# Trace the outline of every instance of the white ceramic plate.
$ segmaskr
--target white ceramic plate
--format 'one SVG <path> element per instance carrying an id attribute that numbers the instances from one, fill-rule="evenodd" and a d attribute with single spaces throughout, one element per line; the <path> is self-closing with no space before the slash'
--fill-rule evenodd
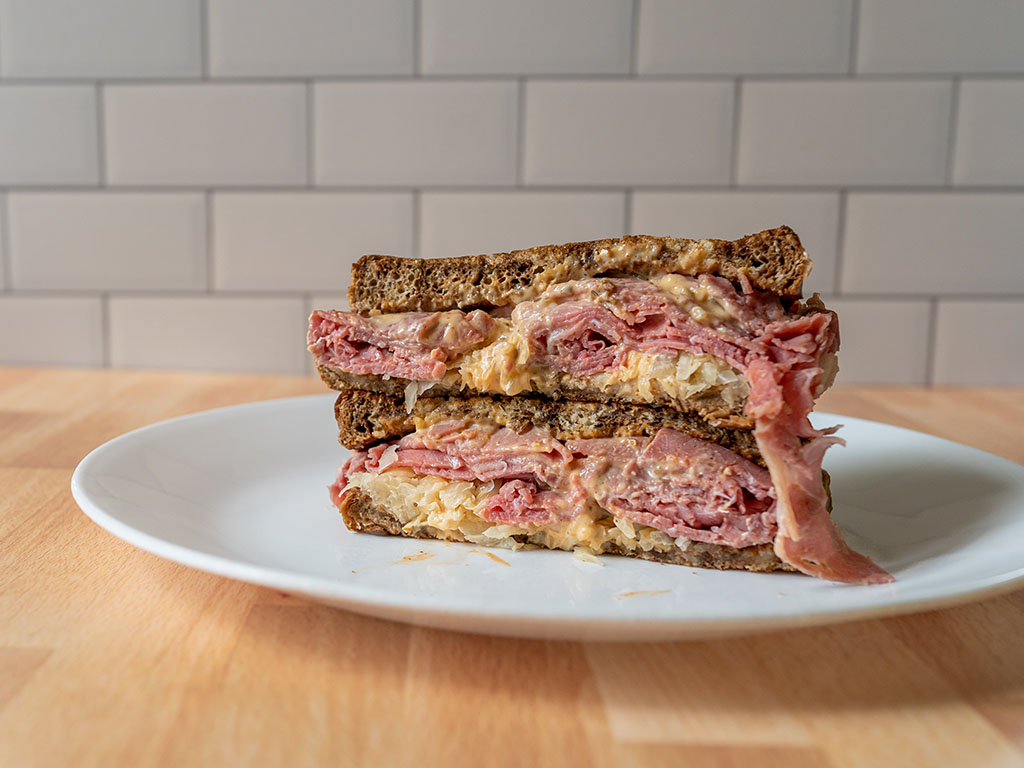
<path id="1" fill-rule="evenodd" d="M 487 550 L 468 545 L 354 534 L 346 530 L 325 489 L 347 452 L 337 446 L 332 394 L 256 403 L 195 414 L 132 431 L 99 447 L 82 461 L 71 480 L 74 499 L 96 523 L 125 541 L 157 555 L 205 571 L 285 591 L 369 615 L 440 628 L 504 635 L 599 640 L 665 640 L 743 633 L 915 611 L 960 602 L 1024 583 L 1024 467 L 984 452 L 927 435 L 864 420 L 816 414 L 818 425 L 842 422 L 848 447 L 830 449 L 825 463 L 833 478 L 834 514 L 852 545 L 873 557 L 896 577 L 895 585 L 843 586 L 799 575 L 709 571 L 609 556 L 600 567 L 563 552 Z"/>

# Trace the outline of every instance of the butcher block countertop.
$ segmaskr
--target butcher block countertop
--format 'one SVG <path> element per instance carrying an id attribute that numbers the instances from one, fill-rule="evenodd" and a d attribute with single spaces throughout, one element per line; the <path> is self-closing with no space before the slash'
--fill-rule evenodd
<path id="1" fill-rule="evenodd" d="M 92 448 L 124 431 L 178 415 L 220 406 L 325 391 L 312 378 L 55 369 L 0 368 L 0 766 L 138 766 L 257 765 L 462 766 L 856 766 L 1024 766 L 1024 590 L 954 608 L 909 616 L 709 642 L 616 645 L 503 639 L 424 629 L 364 617 L 176 565 L 127 545 L 93 524 L 76 506 L 68 489 L 73 468 Z M 1024 390 L 848 388 L 828 392 L 818 408 L 895 424 L 957 440 L 1024 463 Z"/>

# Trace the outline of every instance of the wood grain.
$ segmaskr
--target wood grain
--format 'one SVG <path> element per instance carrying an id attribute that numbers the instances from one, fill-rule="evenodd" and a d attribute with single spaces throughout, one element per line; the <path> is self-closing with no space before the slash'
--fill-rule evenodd
<path id="1" fill-rule="evenodd" d="M 322 392 L 315 379 L 124 371 L 0 369 L 0 766 L 350 765 L 355 766 L 729 766 L 1024 765 L 1024 590 L 949 610 L 875 621 L 709 642 L 610 645 L 525 641 L 454 634 L 370 619 L 174 565 L 128 546 L 91 524 L 70 499 L 69 482 L 74 465 L 94 446 L 127 430 L 183 413 L 253 400 Z M 1020 390 L 942 390 L 859 388 L 827 392 L 819 409 L 896 424 L 954 439 L 1024 463 L 1024 393 Z"/>

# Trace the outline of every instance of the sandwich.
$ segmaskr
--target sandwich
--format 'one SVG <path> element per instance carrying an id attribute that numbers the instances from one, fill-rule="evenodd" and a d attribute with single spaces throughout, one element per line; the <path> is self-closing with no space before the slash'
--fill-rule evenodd
<path id="1" fill-rule="evenodd" d="M 890 575 L 846 544 L 831 516 L 828 478 L 821 467 L 824 451 L 841 439 L 810 424 L 809 413 L 838 370 L 839 320 L 816 296 L 802 299 L 802 283 L 812 265 L 794 231 L 781 227 L 732 241 L 635 236 L 496 254 L 432 260 L 366 255 L 353 266 L 349 311 L 313 311 L 307 340 L 322 380 L 340 393 L 335 408 L 340 443 L 354 451 L 331 485 L 331 496 L 350 529 L 363 532 L 462 541 L 497 547 L 537 546 L 588 553 L 609 553 L 696 566 L 762 571 L 789 570 L 846 583 L 891 582 Z"/>

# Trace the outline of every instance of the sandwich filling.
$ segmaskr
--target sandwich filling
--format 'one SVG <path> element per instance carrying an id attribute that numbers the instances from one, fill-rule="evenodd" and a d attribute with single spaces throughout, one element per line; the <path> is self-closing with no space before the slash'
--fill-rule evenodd
<path id="1" fill-rule="evenodd" d="M 522 434 L 494 424 L 449 420 L 421 429 L 395 443 L 356 453 L 340 470 L 331 495 L 337 504 L 350 489 L 357 487 L 390 510 L 398 510 L 406 529 L 426 526 L 496 539 L 543 534 L 549 546 L 568 548 L 579 545 L 600 553 L 610 541 L 630 549 L 630 542 L 662 546 L 699 542 L 740 548 L 773 542 L 777 532 L 777 502 L 769 473 L 764 468 L 716 444 L 665 427 L 652 437 L 619 437 L 560 441 L 538 426 Z M 644 536 L 629 536 L 639 530 Z"/>
<path id="2" fill-rule="evenodd" d="M 695 396 L 713 394 L 737 411 L 745 401 L 750 389 L 742 373 L 743 349 L 756 341 L 766 325 L 786 315 L 776 298 L 768 294 L 739 295 L 729 281 L 704 274 L 700 278 L 666 275 L 654 281 L 625 278 L 594 278 L 552 285 L 536 299 L 487 313 L 482 310 L 364 316 L 333 311 L 312 313 L 309 337 L 310 348 L 320 364 L 352 374 L 404 379 L 419 384 L 414 391 L 427 391 L 432 383 L 506 395 L 530 392 L 554 396 L 567 381 L 582 383 L 611 397 L 645 403 L 673 401 L 682 405 Z M 740 354 L 725 355 L 736 346 Z"/>
<path id="3" fill-rule="evenodd" d="M 693 544 L 688 540 L 674 539 L 655 528 L 633 524 L 592 507 L 571 520 L 556 522 L 543 527 L 490 522 L 479 514 L 495 490 L 496 482 L 453 481 L 435 477 L 417 475 L 406 469 L 394 469 L 382 474 L 360 473 L 352 475 L 350 487 L 366 493 L 377 504 L 385 508 L 399 520 L 405 532 L 438 531 L 445 538 L 455 538 L 486 546 L 518 549 L 528 545 L 596 553 L 619 550 L 630 552 L 669 552 L 674 549 L 689 549 Z"/>
<path id="4" fill-rule="evenodd" d="M 743 408 L 768 469 L 776 500 L 774 550 L 782 561 L 807 574 L 849 583 L 891 582 L 891 575 L 848 547 L 827 512 L 820 465 L 826 448 L 842 441 L 829 430 L 816 430 L 808 419 L 814 400 L 834 379 L 839 338 L 836 316 L 815 299 L 785 308 L 777 296 L 706 274 L 695 277 L 670 274 L 646 280 L 631 278 L 591 278 L 549 286 L 537 299 L 487 313 L 482 310 L 364 316 L 338 312 L 313 312 L 307 340 L 320 365 L 355 374 L 402 378 L 411 381 L 412 396 L 435 383 L 456 381 L 471 389 L 509 394 L 531 391 L 554 394 L 562 380 L 586 381 L 617 397 L 643 402 L 664 402 L 665 396 L 685 409 L 688 400 L 712 393 Z M 616 461 L 605 461 L 602 472 L 614 471 Z"/>

